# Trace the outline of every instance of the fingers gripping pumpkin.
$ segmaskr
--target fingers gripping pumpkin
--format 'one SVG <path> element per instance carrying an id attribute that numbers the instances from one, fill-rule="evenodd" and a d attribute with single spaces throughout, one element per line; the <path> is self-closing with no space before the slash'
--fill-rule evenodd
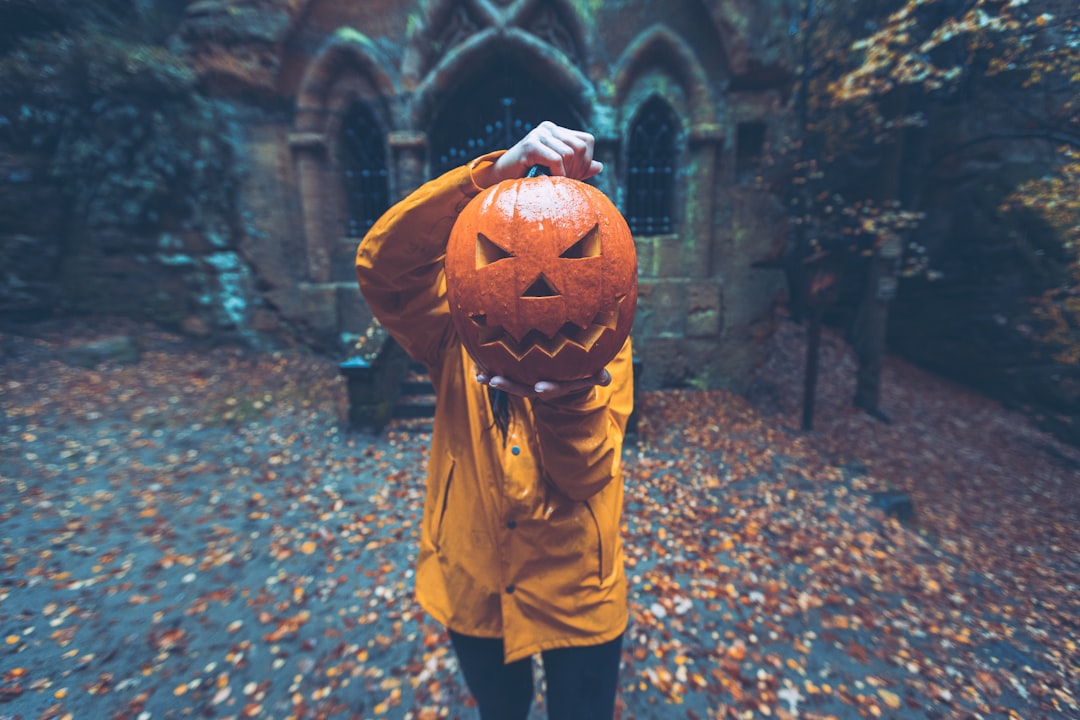
<path id="1" fill-rule="evenodd" d="M 459 215 L 449 238 L 445 266 L 450 312 L 461 340 L 474 360 L 485 370 L 531 385 L 540 380 L 564 381 L 590 377 L 615 357 L 629 333 L 636 309 L 637 291 L 636 254 L 632 237 L 624 218 L 604 194 L 586 183 L 560 176 L 539 176 L 504 181 L 479 193 Z"/>

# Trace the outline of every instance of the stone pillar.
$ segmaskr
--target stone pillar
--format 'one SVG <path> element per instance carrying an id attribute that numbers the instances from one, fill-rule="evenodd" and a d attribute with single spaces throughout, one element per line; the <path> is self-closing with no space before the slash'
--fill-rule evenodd
<path id="1" fill-rule="evenodd" d="M 687 152 L 687 166 L 689 170 L 689 181 L 687 186 L 685 228 L 682 234 L 684 241 L 683 267 L 687 278 L 706 278 L 712 276 L 714 260 L 712 256 L 713 236 L 713 204 L 716 175 L 716 154 L 723 137 L 721 125 L 700 123 L 691 128 Z"/>
<path id="2" fill-rule="evenodd" d="M 604 170 L 593 181 L 600 190 L 605 193 L 616 206 L 621 208 L 624 206 L 623 189 L 619 181 L 621 138 L 617 128 L 617 120 L 618 114 L 613 107 L 603 102 L 597 102 L 594 106 L 590 125 L 584 128 L 595 137 L 594 159 L 604 164 Z"/>
<path id="3" fill-rule="evenodd" d="M 600 190 L 606 194 L 617 207 L 623 206 L 622 188 L 618 180 L 620 140 L 616 135 L 597 135 L 594 147 L 594 159 L 604 164 L 604 170 L 593 181 Z"/>
<path id="4" fill-rule="evenodd" d="M 330 279 L 330 259 L 326 241 L 321 203 L 323 168 L 326 162 L 326 137 L 321 132 L 290 133 L 289 143 L 295 157 L 304 223 L 304 229 L 307 264 L 307 279 L 313 283 L 327 283 Z"/>
<path id="5" fill-rule="evenodd" d="M 393 184 L 391 190 L 391 201 L 395 202 L 403 198 L 427 180 L 426 161 L 428 146 L 428 138 L 425 132 L 404 130 L 391 132 L 388 137 L 388 143 L 391 149 L 393 166 Z"/>

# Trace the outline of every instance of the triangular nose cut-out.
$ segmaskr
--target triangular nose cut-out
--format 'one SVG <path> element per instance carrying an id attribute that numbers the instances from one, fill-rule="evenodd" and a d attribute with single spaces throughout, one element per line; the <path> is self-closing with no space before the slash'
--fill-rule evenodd
<path id="1" fill-rule="evenodd" d="M 561 295 L 551 284 L 542 272 L 525 291 L 521 297 L 539 298 L 546 297 L 553 297 Z"/>

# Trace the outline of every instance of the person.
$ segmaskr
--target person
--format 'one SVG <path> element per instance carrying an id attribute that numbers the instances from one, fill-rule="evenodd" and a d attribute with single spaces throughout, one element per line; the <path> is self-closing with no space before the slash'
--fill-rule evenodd
<path id="1" fill-rule="evenodd" d="M 567 382 L 541 381 L 529 387 L 477 367 L 460 342 L 449 314 L 443 263 L 448 238 L 458 214 L 478 192 L 505 179 L 522 177 L 533 164 L 546 165 L 552 173 L 586 181 L 603 169 L 593 157 L 594 139 L 590 134 L 544 121 L 508 150 L 488 154 L 425 184 L 387 211 L 362 240 L 356 254 L 356 270 L 362 293 L 376 317 L 413 358 L 427 366 L 437 397 L 427 473 L 415 592 L 421 607 L 446 628 L 465 680 L 483 720 L 526 719 L 533 702 L 532 655 L 542 656 L 549 718 L 562 720 L 611 718 L 614 712 L 623 635 L 629 620 L 620 526 L 623 491 L 621 455 L 625 427 L 633 405 L 631 348 L 629 338 L 608 366 L 589 379 Z"/>

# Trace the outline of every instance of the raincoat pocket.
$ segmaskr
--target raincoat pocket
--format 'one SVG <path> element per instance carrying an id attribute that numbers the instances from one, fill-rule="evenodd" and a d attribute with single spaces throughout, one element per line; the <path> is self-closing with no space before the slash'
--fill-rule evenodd
<path id="1" fill-rule="evenodd" d="M 437 515 L 432 530 L 433 531 L 432 538 L 436 551 L 440 550 L 442 546 L 446 516 L 449 503 L 450 493 L 454 476 L 454 463 L 452 459 L 442 485 L 442 491 L 437 508 Z"/>
<path id="2" fill-rule="evenodd" d="M 604 540 L 607 536 L 602 525 L 602 521 L 590 501 L 586 500 L 584 504 L 592 520 L 596 534 L 597 546 L 596 570 L 599 576 L 599 580 L 602 582 L 613 573 L 614 548 L 608 547 Z"/>

